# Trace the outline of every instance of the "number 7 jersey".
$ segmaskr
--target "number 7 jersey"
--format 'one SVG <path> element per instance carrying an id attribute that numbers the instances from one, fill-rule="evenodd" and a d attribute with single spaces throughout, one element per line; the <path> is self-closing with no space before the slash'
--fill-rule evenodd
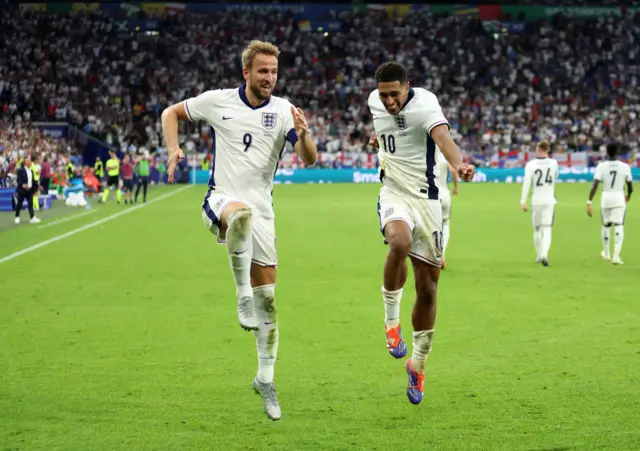
<path id="1" fill-rule="evenodd" d="M 440 186 L 436 174 L 436 145 L 430 134 L 433 128 L 442 124 L 449 125 L 434 94 L 422 88 L 410 88 L 408 100 L 398 114 L 394 115 L 388 113 L 381 100 L 377 89 L 370 94 L 368 104 L 373 116 L 374 127 L 379 143 L 380 176 L 384 186 L 393 192 L 436 200 L 439 199 Z"/>
<path id="2" fill-rule="evenodd" d="M 558 165 L 557 161 L 548 157 L 543 158 L 537 158 L 528 162 L 525 167 L 525 173 L 523 182 L 521 202 L 522 204 L 526 203 L 530 187 L 532 187 L 532 205 L 552 205 L 556 204 L 554 188 L 556 182 L 558 178 Z"/>
<path id="3" fill-rule="evenodd" d="M 272 197 L 273 181 L 277 166 L 287 139 L 294 146 L 298 139 L 291 111 L 291 103 L 284 99 L 272 96 L 259 106 L 253 106 L 249 103 L 243 85 L 238 88 L 206 91 L 198 96 L 184 100 L 185 109 L 190 120 L 195 121 L 199 120 L 207 122 L 211 126 L 212 132 L 213 162 L 209 185 L 211 189 L 221 188 L 228 195 L 246 203 L 251 207 L 257 208 L 264 217 L 273 217 Z"/>

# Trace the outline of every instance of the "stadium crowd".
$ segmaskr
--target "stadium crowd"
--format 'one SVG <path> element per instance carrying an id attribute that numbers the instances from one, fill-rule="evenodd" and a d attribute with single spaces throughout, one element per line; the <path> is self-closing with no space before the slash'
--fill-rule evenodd
<path id="1" fill-rule="evenodd" d="M 378 64 L 393 57 L 409 67 L 412 84 L 435 91 L 464 153 L 477 159 L 488 158 L 499 150 L 528 150 L 532 141 L 548 138 L 558 152 L 598 150 L 609 138 L 624 141 L 634 153 L 640 148 L 638 117 L 640 113 L 639 68 L 640 16 L 586 18 L 560 16 L 530 24 L 520 33 L 489 30 L 480 21 L 453 16 L 445 17 L 423 12 L 389 18 L 386 11 L 350 12 L 340 13 L 343 31 L 330 33 L 301 31 L 291 14 L 230 12 L 202 15 L 187 13 L 163 17 L 156 33 L 128 31 L 124 19 L 99 13 L 65 14 L 5 9 L 0 12 L 0 113 L 4 124 L 27 124 L 31 121 L 67 121 L 126 152 L 162 149 L 160 114 L 165 106 L 212 88 L 235 87 L 241 83 L 240 54 L 245 43 L 257 37 L 276 43 L 281 48 L 279 81 L 275 91 L 306 110 L 319 150 L 329 156 L 341 152 L 366 158 L 372 124 L 366 101 L 374 86 L 373 73 Z M 187 150 L 206 150 L 210 145 L 208 128 L 202 124 L 183 124 L 181 141 Z M 46 148 L 50 139 L 35 140 Z"/>

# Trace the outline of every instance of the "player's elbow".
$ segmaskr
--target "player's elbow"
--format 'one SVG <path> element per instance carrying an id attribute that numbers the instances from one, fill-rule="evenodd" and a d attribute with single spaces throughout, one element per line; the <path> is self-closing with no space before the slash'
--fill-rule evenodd
<path id="1" fill-rule="evenodd" d="M 164 125 L 167 121 L 173 121 L 177 122 L 180 120 L 188 120 L 189 118 L 187 114 L 183 102 L 176 104 L 172 105 L 164 109 L 161 115 L 161 120 Z"/>
<path id="2" fill-rule="evenodd" d="M 294 149 L 296 152 L 307 166 L 312 166 L 316 164 L 317 158 L 317 149 L 314 142 L 307 143 L 307 142 L 298 141 L 294 147 Z"/>
<path id="3" fill-rule="evenodd" d="M 302 158 L 304 162 L 307 166 L 314 166 L 317 160 L 317 151 L 312 151 L 314 152 L 309 152 L 307 155 L 302 157 Z"/>

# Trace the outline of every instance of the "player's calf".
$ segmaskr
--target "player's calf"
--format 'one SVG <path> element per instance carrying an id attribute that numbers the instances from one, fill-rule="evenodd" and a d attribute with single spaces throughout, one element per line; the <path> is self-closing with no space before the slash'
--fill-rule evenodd
<path id="1" fill-rule="evenodd" d="M 411 359 L 407 362 L 406 369 L 409 376 L 409 384 L 407 390 L 407 395 L 413 404 L 419 403 L 422 398 L 424 376 L 427 359 L 431 351 L 433 341 L 436 312 L 437 287 L 439 276 L 439 268 L 414 258 L 413 263 L 416 282 L 416 291 L 417 297 L 412 314 L 413 336 L 413 349 Z"/>

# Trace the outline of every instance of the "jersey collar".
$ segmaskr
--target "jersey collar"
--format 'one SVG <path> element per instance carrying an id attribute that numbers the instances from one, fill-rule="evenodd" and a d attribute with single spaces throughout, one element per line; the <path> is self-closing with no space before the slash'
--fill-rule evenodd
<path id="1" fill-rule="evenodd" d="M 250 108 L 254 110 L 264 107 L 269 104 L 270 100 L 271 97 L 267 98 L 264 102 L 257 106 L 253 106 L 249 101 L 247 97 L 245 92 L 246 86 L 246 84 L 242 84 L 239 88 L 239 96 L 243 103 Z"/>
<path id="2" fill-rule="evenodd" d="M 400 110 L 401 111 L 406 107 L 409 102 L 413 99 L 415 94 L 413 88 L 410 88 L 407 100 Z"/>

